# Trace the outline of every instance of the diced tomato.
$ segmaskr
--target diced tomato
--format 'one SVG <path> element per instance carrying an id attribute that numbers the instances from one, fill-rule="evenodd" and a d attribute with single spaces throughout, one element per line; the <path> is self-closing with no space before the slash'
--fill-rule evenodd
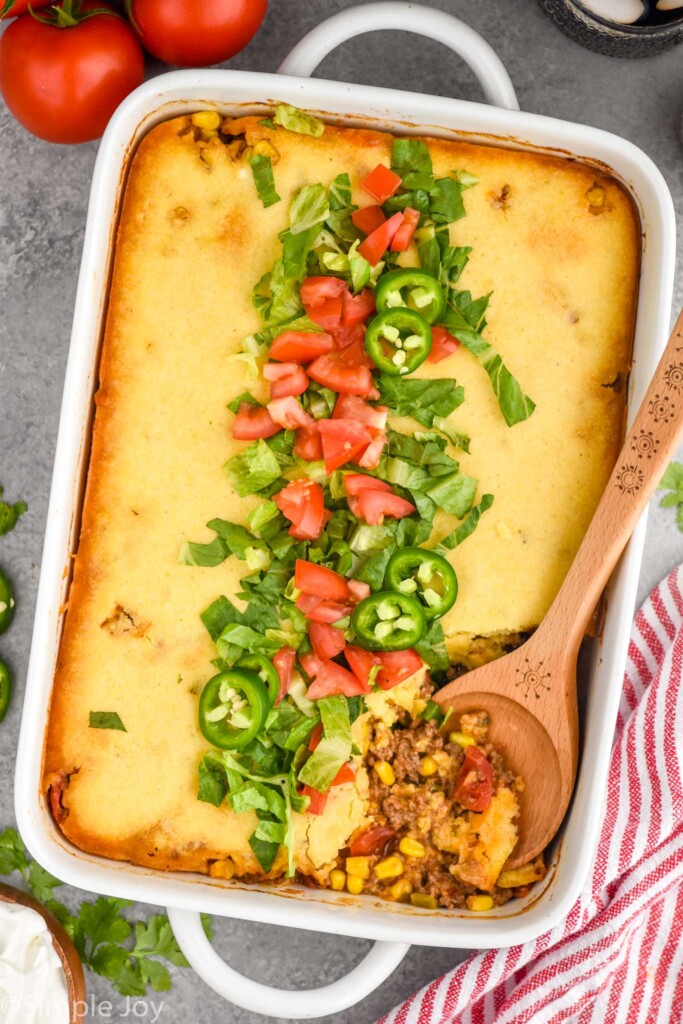
<path id="1" fill-rule="evenodd" d="M 385 651 L 380 654 L 382 667 L 376 678 L 377 685 L 383 690 L 389 690 L 416 673 L 424 664 L 422 659 L 416 650 L 412 649 L 391 652 Z"/>
<path id="2" fill-rule="evenodd" d="M 487 809 L 491 801 L 493 788 L 493 773 L 491 763 L 481 750 L 474 746 L 466 747 L 464 761 L 457 780 L 453 796 L 462 806 L 469 810 L 481 813 Z"/>
<path id="3" fill-rule="evenodd" d="M 331 787 L 333 787 L 355 781 L 355 771 L 351 763 L 348 762 L 341 766 L 341 767 L 331 783 Z"/>
<path id="4" fill-rule="evenodd" d="M 274 339 L 269 350 L 269 358 L 281 362 L 293 362 L 301 364 L 307 363 L 333 350 L 335 346 L 331 335 L 323 332 L 304 332 L 286 331 Z"/>
<path id="5" fill-rule="evenodd" d="M 369 688 L 364 686 L 358 678 L 346 669 L 332 661 L 324 663 L 308 688 L 307 695 L 312 701 L 323 697 L 341 694 L 350 697 L 369 692 Z"/>
<path id="6" fill-rule="evenodd" d="M 319 533 L 313 536 L 301 527 L 292 524 L 288 531 L 291 536 L 298 540 L 310 541 L 318 539 Z M 323 510 L 322 524 L 320 534 L 331 518 L 332 512 L 326 509 Z"/>
<path id="7" fill-rule="evenodd" d="M 350 593 L 354 601 L 357 603 L 363 600 L 370 595 L 371 591 L 370 586 L 366 583 L 362 581 L 353 579 L 349 579 L 347 584 Z"/>
<path id="8" fill-rule="evenodd" d="M 322 738 L 323 730 L 322 722 L 318 722 L 312 732 L 309 740 L 308 749 L 311 753 L 315 750 L 319 744 Z"/>
<path id="9" fill-rule="evenodd" d="M 334 332 L 334 338 L 335 346 L 338 351 L 345 350 L 354 345 L 355 345 L 351 352 L 355 353 L 359 347 L 364 350 L 365 324 L 357 324 L 352 327 L 345 327 L 342 320 L 342 326 Z M 353 359 L 357 364 L 362 365 L 366 364 L 357 359 Z M 369 368 L 373 368 L 375 364 L 371 362 L 367 363 Z"/>
<path id="10" fill-rule="evenodd" d="M 386 425 L 389 409 L 385 406 L 372 406 L 355 395 L 340 394 L 336 402 L 333 414 L 333 419 L 352 419 L 368 427 L 378 430 L 383 430 Z"/>
<path id="11" fill-rule="evenodd" d="M 348 600 L 348 589 L 346 580 L 343 576 L 324 566 L 297 558 L 295 566 L 294 586 L 302 593 L 310 594 L 325 600 L 339 601 L 343 602 Z"/>
<path id="12" fill-rule="evenodd" d="M 267 408 L 271 418 L 275 423 L 286 429 L 296 429 L 302 427 L 311 427 L 315 421 L 302 407 L 295 397 L 291 396 L 274 399 L 268 403 Z"/>
<path id="13" fill-rule="evenodd" d="M 306 461 L 318 461 L 323 459 L 322 440 L 317 425 L 297 428 L 294 447 L 293 451 L 296 456 Z"/>
<path id="14" fill-rule="evenodd" d="M 365 289 L 356 295 L 352 295 L 350 291 L 345 291 L 342 296 L 342 323 L 344 327 L 351 328 L 365 322 L 375 311 L 376 307 L 374 294 L 371 289 Z"/>
<path id="15" fill-rule="evenodd" d="M 251 440 L 270 437 L 279 432 L 281 428 L 272 418 L 267 408 L 247 402 L 241 402 L 232 429 L 233 438 L 240 440 Z"/>
<path id="16" fill-rule="evenodd" d="M 382 432 L 378 432 L 359 459 L 357 461 L 360 467 L 368 469 L 375 469 L 379 464 L 387 439 L 386 433 Z"/>
<path id="17" fill-rule="evenodd" d="M 277 651 L 273 657 L 273 664 L 279 676 L 280 685 L 278 695 L 274 704 L 278 705 L 288 691 L 291 679 L 296 653 L 294 649 L 288 646 L 285 646 Z"/>
<path id="18" fill-rule="evenodd" d="M 403 212 L 398 212 L 373 231 L 358 247 L 358 251 L 373 267 L 379 262 L 386 251 L 403 222 Z"/>
<path id="19" fill-rule="evenodd" d="M 332 419 L 319 421 L 318 425 L 321 435 L 325 469 L 328 474 L 360 456 L 373 440 L 368 428 L 351 419 Z"/>
<path id="20" fill-rule="evenodd" d="M 313 308 L 321 306 L 328 300 L 340 296 L 347 286 L 343 279 L 331 276 L 308 277 L 302 284 L 300 291 L 302 301 L 305 306 Z"/>
<path id="21" fill-rule="evenodd" d="M 416 511 L 415 505 L 395 494 L 391 494 L 368 488 L 361 490 L 356 500 L 358 511 L 354 513 L 371 525 L 381 525 L 385 516 L 400 519 Z"/>
<path id="22" fill-rule="evenodd" d="M 309 381 L 305 372 L 297 363 L 277 363 L 273 362 L 264 364 L 263 375 L 270 383 L 270 394 L 271 400 L 289 396 L 298 396 L 304 393 L 308 387 Z"/>
<path id="23" fill-rule="evenodd" d="M 306 312 L 310 320 L 311 320 L 325 330 L 331 332 L 339 328 L 342 323 L 342 319 L 343 299 L 341 295 L 327 300 L 316 307 L 309 306 L 305 306 Z"/>
<path id="24" fill-rule="evenodd" d="M 347 365 L 333 355 L 322 355 L 309 365 L 308 372 L 313 380 L 334 391 L 361 396 L 366 396 L 372 391 L 374 386 L 369 369 L 364 366 Z"/>
<path id="25" fill-rule="evenodd" d="M 309 785 L 305 784 L 299 793 L 309 797 L 309 804 L 306 812 L 317 815 L 322 815 L 324 811 L 329 795 L 329 791 L 323 794 Z"/>
<path id="26" fill-rule="evenodd" d="M 300 594 L 295 603 L 298 608 L 310 621 L 325 624 L 333 624 L 351 614 L 353 610 L 353 604 L 327 600 L 308 594 Z"/>
<path id="27" fill-rule="evenodd" d="M 359 856 L 368 855 L 382 851 L 385 846 L 395 835 L 394 829 L 387 825 L 372 826 L 359 835 L 350 846 L 350 854 L 353 856 Z"/>
<path id="28" fill-rule="evenodd" d="M 347 497 L 356 496 L 364 489 L 369 489 L 381 491 L 389 493 L 394 493 L 391 485 L 386 482 L 365 474 L 355 473 L 346 473 L 343 478 L 343 485 Z"/>
<path id="29" fill-rule="evenodd" d="M 403 210 L 404 216 L 404 221 L 395 234 L 391 243 L 391 252 L 405 252 L 409 247 L 420 219 L 420 211 L 407 207 Z"/>
<path id="30" fill-rule="evenodd" d="M 351 670 L 361 683 L 369 689 L 369 679 L 370 673 L 375 666 L 381 667 L 381 657 L 379 653 L 369 651 L 351 644 L 347 644 L 344 653 L 348 664 Z"/>
<path id="31" fill-rule="evenodd" d="M 374 362 L 364 347 L 365 329 L 361 324 L 356 327 L 349 329 L 348 333 L 353 335 L 350 341 L 346 338 L 344 344 L 340 351 L 335 352 L 331 358 L 336 362 L 342 365 L 366 367 L 371 370 L 376 368 Z M 335 333 L 335 341 L 347 332 L 343 331 Z"/>
<path id="32" fill-rule="evenodd" d="M 318 483 L 307 479 L 302 479 L 291 482 L 272 498 L 274 502 L 283 514 L 293 525 L 297 529 L 294 534 L 298 539 L 315 540 L 319 538 L 322 532 L 325 520 L 324 494 L 322 486 Z"/>
<path id="33" fill-rule="evenodd" d="M 351 214 L 351 219 L 354 225 L 362 232 L 366 235 L 370 234 L 386 220 L 385 216 L 380 205 L 370 205 L 360 208 Z"/>
<path id="34" fill-rule="evenodd" d="M 307 630 L 315 655 L 323 662 L 334 658 L 344 650 L 346 642 L 343 630 L 329 625 L 309 621 Z"/>
<path id="35" fill-rule="evenodd" d="M 395 193 L 402 183 L 402 179 L 387 167 L 380 163 L 375 168 L 360 184 L 362 189 L 376 199 L 379 204 L 383 203 L 391 196 Z"/>
<path id="36" fill-rule="evenodd" d="M 437 363 L 453 353 L 459 347 L 460 342 L 455 338 L 442 326 L 436 326 L 432 328 L 432 347 L 426 361 L 433 363 Z"/>
<path id="37" fill-rule="evenodd" d="M 299 654 L 299 661 L 305 673 L 311 678 L 314 676 L 321 666 L 322 662 L 312 651 L 303 654 Z"/>

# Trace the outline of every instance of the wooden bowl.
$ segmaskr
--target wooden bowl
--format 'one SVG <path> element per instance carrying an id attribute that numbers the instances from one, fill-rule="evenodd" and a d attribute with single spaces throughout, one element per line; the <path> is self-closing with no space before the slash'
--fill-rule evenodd
<path id="1" fill-rule="evenodd" d="M 65 973 L 70 1010 L 70 1024 L 82 1024 L 86 1016 L 86 991 L 83 967 L 74 944 L 57 918 L 32 896 L 19 889 L 0 883 L 0 901 L 29 908 L 37 912 L 45 921 L 51 935 L 54 948 L 60 959 Z"/>

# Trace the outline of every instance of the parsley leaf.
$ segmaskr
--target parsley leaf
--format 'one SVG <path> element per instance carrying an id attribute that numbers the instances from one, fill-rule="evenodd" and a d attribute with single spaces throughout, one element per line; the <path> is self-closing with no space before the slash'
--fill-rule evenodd
<path id="1" fill-rule="evenodd" d="M 28 862 L 24 845 L 17 830 L 13 828 L 7 828 L 0 836 L 0 874 L 7 875 L 15 871 L 23 873 L 27 870 Z"/>
<path id="2" fill-rule="evenodd" d="M 660 507 L 671 507 L 676 509 L 676 523 L 679 530 L 683 533 L 683 464 L 673 461 L 668 467 L 659 485 L 659 490 L 667 490 L 671 493 L 664 496 L 660 502 Z"/>

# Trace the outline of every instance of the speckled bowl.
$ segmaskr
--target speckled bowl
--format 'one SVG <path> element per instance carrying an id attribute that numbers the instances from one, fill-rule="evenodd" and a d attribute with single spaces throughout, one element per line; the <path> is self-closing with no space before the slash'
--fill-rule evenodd
<path id="1" fill-rule="evenodd" d="M 83 967 L 77 951 L 72 941 L 57 918 L 28 893 L 0 882 L 0 901 L 23 906 L 35 911 L 44 919 L 51 935 L 54 948 L 60 959 L 65 973 L 70 1010 L 70 1024 L 84 1024 L 86 1012 L 86 991 Z"/>
<path id="2" fill-rule="evenodd" d="M 652 56 L 671 48 L 683 40 L 683 13 L 673 21 L 655 25 L 619 25 L 602 18 L 589 11 L 575 0 L 538 0 L 541 7 L 553 20 L 564 33 L 588 48 L 606 55 L 626 58 Z"/>

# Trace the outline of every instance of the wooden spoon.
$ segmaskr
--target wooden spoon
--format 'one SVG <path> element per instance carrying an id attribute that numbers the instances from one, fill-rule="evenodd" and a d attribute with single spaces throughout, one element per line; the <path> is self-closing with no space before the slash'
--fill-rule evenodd
<path id="1" fill-rule="evenodd" d="M 567 575 L 546 616 L 531 637 L 520 648 L 449 683 L 434 695 L 434 701 L 458 714 L 484 708 L 491 715 L 490 741 L 502 750 L 510 767 L 525 780 L 525 789 L 520 802 L 519 841 L 505 867 L 516 867 L 533 859 L 554 837 L 563 819 L 572 794 L 578 763 L 578 728 L 576 670 L 578 651 L 593 611 L 625 545 L 683 438 L 683 315 L 682 311 L 621 451 L 589 527 Z"/>
<path id="2" fill-rule="evenodd" d="M 72 941 L 57 918 L 38 901 L 26 892 L 0 882 L 0 901 L 27 907 L 37 912 L 44 919 L 51 934 L 54 948 L 60 959 L 65 973 L 70 1012 L 70 1024 L 82 1024 L 86 1018 L 86 991 L 83 967 L 77 951 Z"/>

